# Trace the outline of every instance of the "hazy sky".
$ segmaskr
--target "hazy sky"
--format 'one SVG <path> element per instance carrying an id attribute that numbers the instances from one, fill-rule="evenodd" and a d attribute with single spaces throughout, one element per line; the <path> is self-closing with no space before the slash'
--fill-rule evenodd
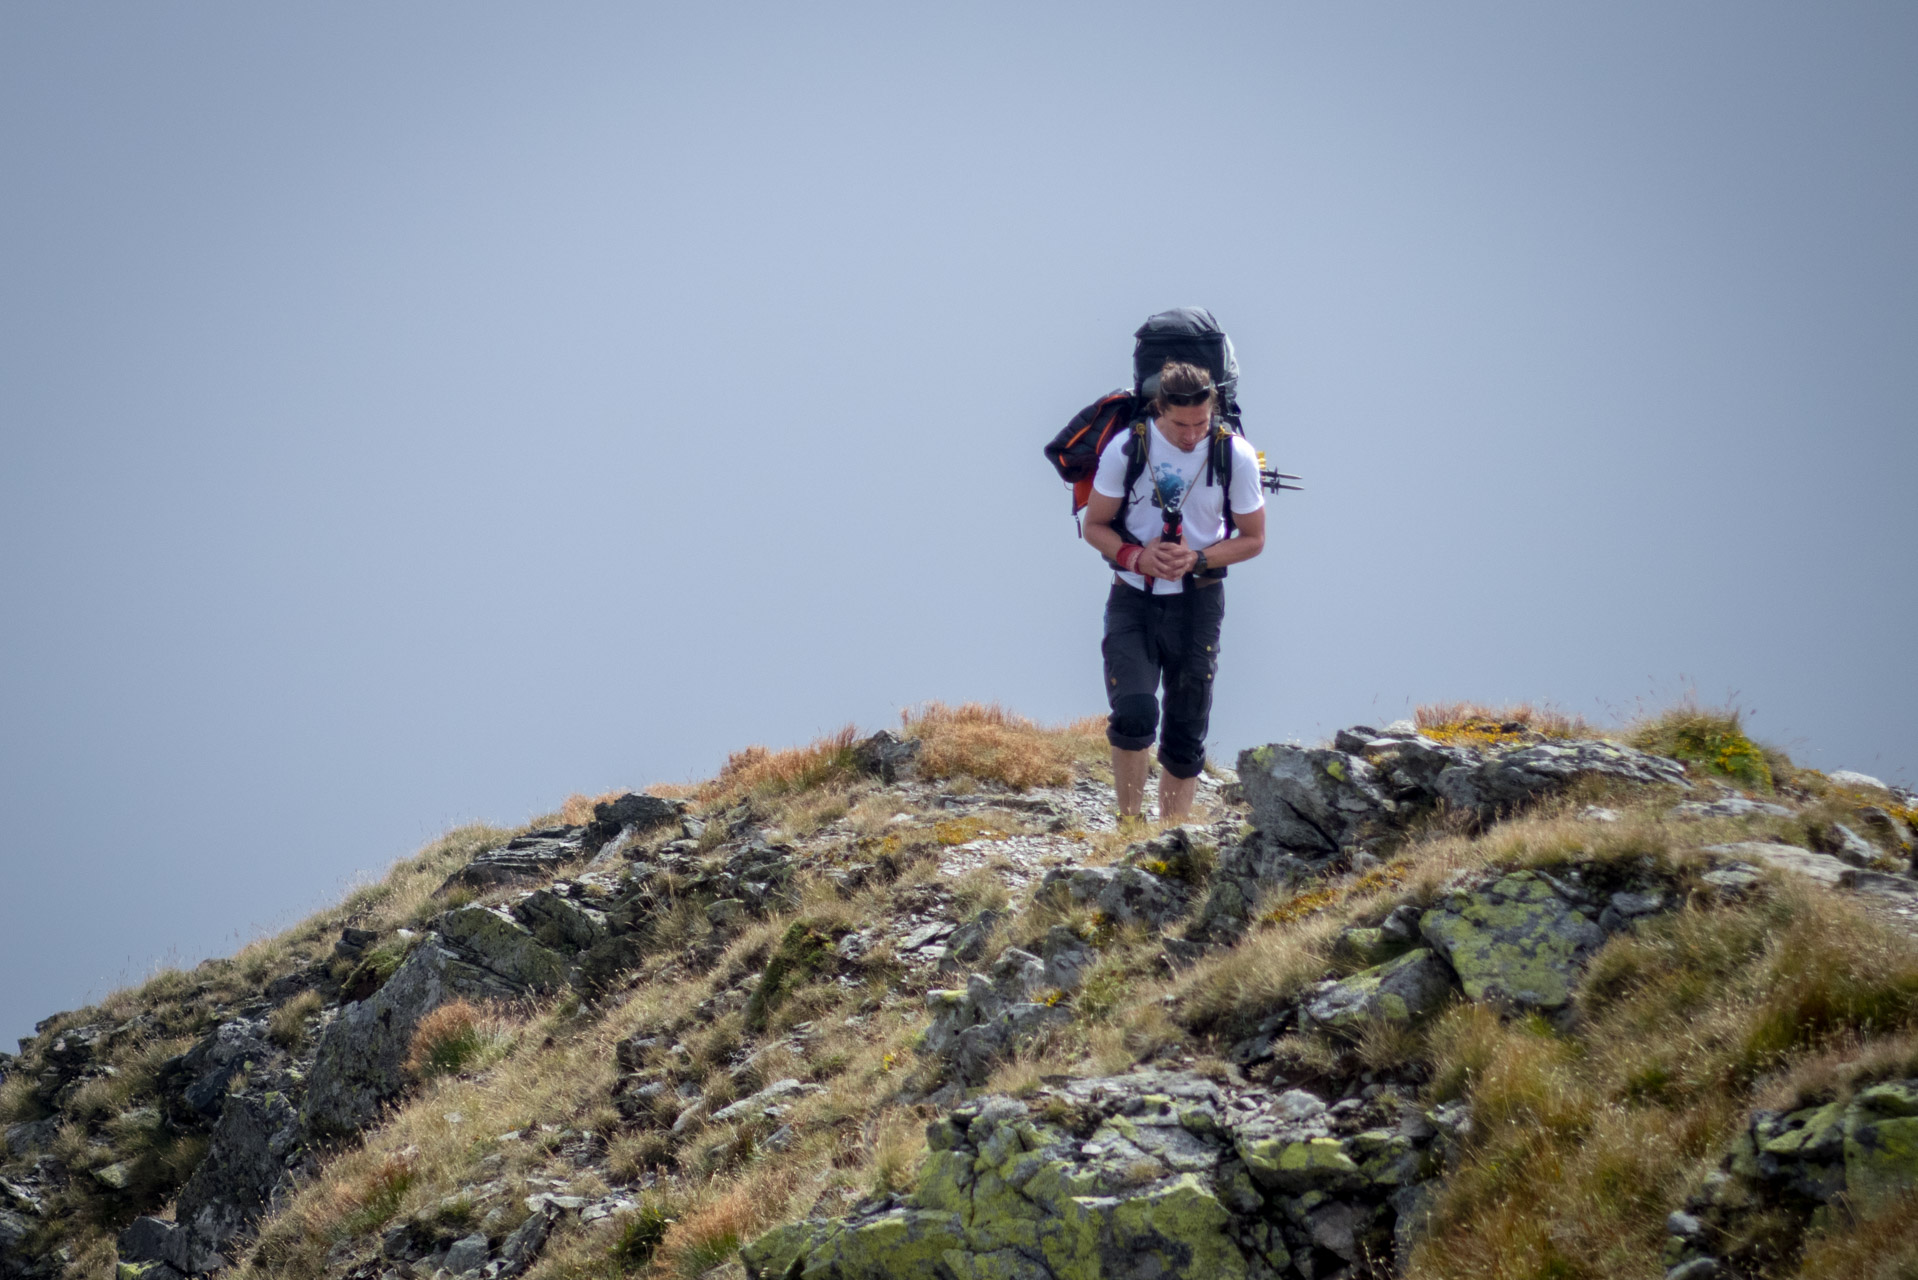
<path id="1" fill-rule="evenodd" d="M 1918 473 L 1918 6 L 1887 4 L 501 5 L 10 4 L 0 10 L 0 802 L 5 815 L 0 1037 L 171 962 L 190 964 L 290 922 L 460 820 L 524 821 L 574 792 L 708 776 L 738 746 L 795 744 L 849 721 L 874 729 L 921 700 L 993 699 L 1046 721 L 1103 712 L 1097 649 L 1105 579 L 1038 447 L 1080 406 L 1127 376 L 1131 330 L 1163 307 L 1208 305 L 1237 340 L 1249 435 L 1310 487 L 1276 504 L 1266 556 L 1231 575 L 1213 754 L 1458 698 L 1539 700 L 1610 721 L 1683 694 L 1742 703 L 1756 732 L 1813 764 L 1918 779 L 1913 486 Z"/>

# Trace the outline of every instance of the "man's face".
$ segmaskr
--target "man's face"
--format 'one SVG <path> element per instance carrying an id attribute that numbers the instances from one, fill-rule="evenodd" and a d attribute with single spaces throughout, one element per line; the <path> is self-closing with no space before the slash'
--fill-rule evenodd
<path id="1" fill-rule="evenodd" d="M 1158 420 L 1159 430 L 1166 439 L 1182 451 L 1191 452 L 1203 442 L 1209 433 L 1211 421 L 1212 406 L 1208 403 L 1192 406 L 1168 406 Z"/>

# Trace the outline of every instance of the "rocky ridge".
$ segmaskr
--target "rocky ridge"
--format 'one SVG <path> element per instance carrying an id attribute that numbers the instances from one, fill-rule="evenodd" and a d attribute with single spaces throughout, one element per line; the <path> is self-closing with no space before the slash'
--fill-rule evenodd
<path id="1" fill-rule="evenodd" d="M 1791 846 L 1774 838 L 1703 845 L 1708 867 L 1692 880 L 1653 866 L 1498 868 L 1454 874 L 1428 902 L 1403 902 L 1338 934 L 1339 965 L 1226 1044 L 1211 1075 L 1153 1063 L 1119 1074 L 1051 1080 L 1024 1098 L 977 1093 L 1002 1063 L 1080 1019 L 1079 994 L 1120 936 L 1151 939 L 1172 972 L 1224 953 L 1269 924 L 1274 906 L 1321 893 L 1389 888 L 1396 855 L 1435 823 L 1479 832 L 1577 785 L 1665 794 L 1672 822 L 1786 821 L 1807 810 L 1805 800 L 1755 798 L 1701 780 L 1681 763 L 1600 740 L 1449 744 L 1404 724 L 1342 731 L 1329 749 L 1271 745 L 1243 753 L 1236 779 L 1207 781 L 1225 816 L 1210 828 L 1174 829 L 1096 861 L 1091 837 L 1110 827 L 1108 790 L 1088 778 L 1060 788 L 956 790 L 915 776 L 913 743 L 882 734 L 859 745 L 860 769 L 900 805 L 901 830 L 931 829 L 937 874 L 898 893 L 889 919 L 834 932 L 795 922 L 751 979 L 712 996 L 700 1017 L 738 1016 L 765 1041 L 742 1044 L 732 1072 L 759 1087 L 712 1105 L 659 1064 L 681 1048 L 687 1027 L 644 1028 L 621 1045 L 613 1102 L 623 1125 L 680 1139 L 711 1125 L 739 1131 L 771 1158 L 793 1140 L 793 1107 L 821 1086 L 792 1077 L 760 1081 L 755 1060 L 807 1047 L 804 1023 L 776 1036 L 771 1012 L 801 984 L 859 982 L 877 955 L 925 990 L 920 1072 L 899 1097 L 934 1111 L 918 1187 L 749 1239 L 740 1257 L 751 1276 L 1385 1275 L 1405 1265 L 1448 1166 L 1472 1128 L 1467 1104 L 1426 1105 L 1418 1068 L 1296 1079 L 1286 1046 L 1304 1035 L 1351 1043 L 1378 1025 L 1416 1026 L 1461 1000 L 1573 1026 L 1579 977 L 1606 941 L 1699 901 L 1757 893 L 1774 866 L 1911 916 L 1911 796 L 1864 779 L 1840 784 L 1884 794 Z M 684 978 L 710 971 L 745 928 L 795 911 L 808 876 L 848 894 L 902 879 L 907 861 L 884 840 L 850 839 L 835 826 L 787 840 L 745 804 L 722 814 L 634 794 L 600 804 L 587 824 L 533 829 L 480 851 L 449 873 L 420 926 L 382 935 L 345 925 L 328 959 L 277 977 L 153 1071 L 151 1088 L 116 1116 L 76 1120 L 75 1103 L 111 1082 L 113 1044 L 143 1036 L 144 1026 L 54 1019 L 0 1069 L 39 1117 L 9 1124 L 0 1193 L 0 1276 L 54 1276 L 77 1262 L 61 1252 L 59 1205 L 81 1178 L 93 1212 L 171 1201 L 171 1214 L 129 1214 L 116 1239 L 123 1278 L 215 1274 L 245 1257 L 261 1222 L 416 1087 L 407 1060 L 422 1022 L 449 1003 L 607 999 L 663 955 Z M 1734 1220 L 1757 1204 L 1811 1221 L 1842 1193 L 1876 1195 L 1918 1179 L 1918 1162 L 1904 1162 L 1905 1084 L 1887 1083 L 1807 1114 L 1757 1115 L 1719 1180 L 1675 1218 L 1669 1265 L 1686 1278 L 1740 1268 Z M 384 1229 L 374 1258 L 342 1252 L 340 1276 L 515 1275 L 537 1266 L 549 1236 L 636 1214 L 638 1189 L 588 1198 L 561 1188 L 507 1200 L 479 1183 L 455 1194 L 492 1209 L 469 1220 L 420 1214 Z M 965 911 L 949 885 L 984 873 L 1055 921 L 1026 943 L 989 950 L 1024 902 Z M 201 1151 L 179 1181 L 117 1154 L 118 1137 L 139 1130 Z M 604 1141 L 575 1134 L 578 1167 L 603 1170 Z M 301 998 L 311 1010 L 293 1036 L 273 1019 Z M 1589 805 L 1580 819 L 1597 827 L 1618 815 Z"/>

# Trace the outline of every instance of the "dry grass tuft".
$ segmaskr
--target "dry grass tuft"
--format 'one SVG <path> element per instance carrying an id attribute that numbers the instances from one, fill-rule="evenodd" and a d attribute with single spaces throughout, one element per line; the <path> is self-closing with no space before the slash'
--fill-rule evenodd
<path id="1" fill-rule="evenodd" d="M 273 1042 L 290 1051 L 297 1051 L 306 1043 L 306 1021 L 324 1007 L 324 1000 L 320 993 L 309 989 L 296 995 L 274 1010 L 268 1018 L 268 1036 Z"/>
<path id="2" fill-rule="evenodd" d="M 1909 1280 L 1918 1274 L 1918 1190 L 1912 1190 L 1878 1208 L 1867 1216 L 1842 1224 L 1808 1242 L 1798 1275 L 1803 1280 Z"/>
<path id="3" fill-rule="evenodd" d="M 709 807 L 732 804 L 749 797 L 769 798 L 810 790 L 831 782 L 849 782 L 859 776 L 852 746 L 860 739 L 856 727 L 850 724 L 803 747 L 772 751 L 758 744 L 731 754 L 717 777 L 695 789 L 697 800 Z"/>
<path id="4" fill-rule="evenodd" d="M 921 741 L 919 767 L 923 775 L 935 779 L 967 777 L 980 781 L 999 782 L 1020 790 L 1036 786 L 1061 786 L 1071 781 L 1075 763 L 1091 751 L 1090 740 L 1095 738 L 1103 750 L 1103 721 L 1095 718 L 1048 730 L 995 704 L 967 703 L 955 708 L 934 701 L 925 705 L 917 714 L 904 716 L 904 733 Z"/>
<path id="5" fill-rule="evenodd" d="M 1332 940 L 1341 922 L 1335 917 L 1321 914 L 1286 927 L 1258 929 L 1234 947 L 1200 961 L 1174 981 L 1172 992 L 1177 1021 L 1197 1033 L 1236 1039 L 1252 1034 L 1261 1020 L 1330 971 Z"/>
<path id="6" fill-rule="evenodd" d="M 570 794 L 565 800 L 558 811 L 561 823 L 572 826 L 585 826 L 594 820 L 594 810 L 598 804 L 610 802 L 628 793 L 626 788 L 618 788 L 591 798 L 579 793 Z"/>
<path id="7" fill-rule="evenodd" d="M 444 1075 L 451 1075 L 498 1060 L 511 1045 L 513 1030 L 503 1018 L 461 998 L 433 1010 L 421 1019 L 410 1044 L 408 1057 L 404 1065 L 409 1074 L 422 1080 Z"/>
<path id="8" fill-rule="evenodd" d="M 1494 745 L 1522 741 L 1528 732 L 1552 738 L 1594 737 L 1595 731 L 1583 718 L 1523 703 L 1496 708 L 1467 701 L 1423 705 L 1415 709 L 1414 720 L 1422 733 L 1443 742 L 1471 745 Z"/>
<path id="9" fill-rule="evenodd" d="M 762 1167 L 729 1186 L 722 1185 L 711 1197 L 685 1210 L 665 1231 L 654 1256 L 655 1272 L 684 1280 L 697 1280 L 709 1271 L 732 1260 L 741 1244 L 776 1219 L 791 1189 L 791 1174 Z"/>

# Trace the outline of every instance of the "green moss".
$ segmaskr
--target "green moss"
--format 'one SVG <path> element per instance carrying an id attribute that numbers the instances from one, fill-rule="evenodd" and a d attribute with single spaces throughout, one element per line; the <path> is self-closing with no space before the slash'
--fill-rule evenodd
<path id="1" fill-rule="evenodd" d="M 1757 791 L 1770 792 L 1774 786 L 1773 769 L 1765 751 L 1743 734 L 1740 713 L 1735 710 L 1718 711 L 1688 706 L 1677 708 L 1634 730 L 1630 737 L 1631 746 L 1691 763 Z"/>
<path id="2" fill-rule="evenodd" d="M 784 1001 L 792 990 L 819 972 L 824 966 L 838 935 L 831 926 L 821 927 L 810 921 L 800 920 L 791 925 L 768 961 L 759 983 L 749 1000 L 744 1015 L 747 1028 L 754 1031 L 763 1031 L 770 1016 Z"/>

